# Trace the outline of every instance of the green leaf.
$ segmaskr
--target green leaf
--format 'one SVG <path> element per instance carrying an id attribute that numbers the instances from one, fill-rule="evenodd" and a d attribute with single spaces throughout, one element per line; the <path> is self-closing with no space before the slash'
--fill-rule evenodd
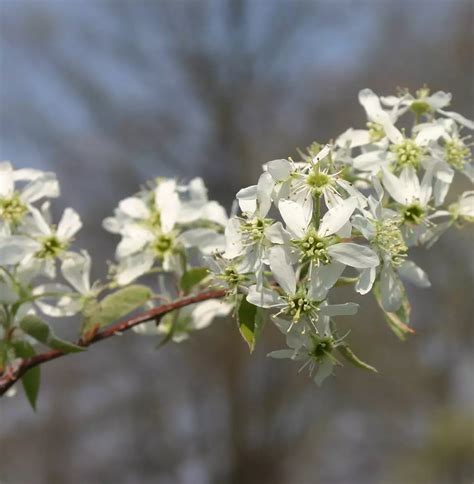
<path id="1" fill-rule="evenodd" d="M 0 373 L 2 372 L 6 364 L 8 355 L 9 345 L 6 341 L 0 340 Z"/>
<path id="2" fill-rule="evenodd" d="M 402 340 L 406 339 L 407 334 L 414 334 L 415 332 L 409 325 L 410 320 L 411 306 L 404 290 L 400 309 L 396 312 L 386 312 L 383 308 L 379 283 L 377 282 L 374 286 L 374 290 L 373 292 L 376 300 L 381 309 L 383 310 L 386 321 L 393 332 Z"/>
<path id="3" fill-rule="evenodd" d="M 357 357 L 350 348 L 345 344 L 343 344 L 337 347 L 338 350 L 344 358 L 350 362 L 355 366 L 363 369 L 377 373 L 377 369 L 366 363 Z"/>
<path id="4" fill-rule="evenodd" d="M 237 315 L 237 319 L 240 333 L 248 345 L 251 353 L 253 351 L 258 337 L 263 327 L 263 311 L 243 298 L 240 304 Z"/>
<path id="5" fill-rule="evenodd" d="M 33 410 L 36 410 L 36 404 L 40 386 L 40 367 L 38 366 L 28 370 L 22 377 L 21 379 L 24 390 L 28 400 Z M 22 358 L 29 358 L 35 355 L 36 353 L 32 345 L 25 341 L 16 341 L 11 344 L 14 348 L 16 356 Z"/>
<path id="6" fill-rule="evenodd" d="M 84 334 L 91 330 L 100 328 L 119 319 L 135 310 L 150 300 L 153 294 L 150 288 L 143 285 L 132 285 L 118 290 L 102 299 L 84 322 L 83 331 Z"/>
<path id="7" fill-rule="evenodd" d="M 189 293 L 193 287 L 200 283 L 209 273 L 208 269 L 199 267 L 195 267 L 197 268 L 192 268 L 187 271 L 183 275 L 181 279 L 181 288 L 185 294 Z"/>
<path id="8" fill-rule="evenodd" d="M 34 315 L 27 315 L 21 320 L 20 325 L 21 329 L 27 334 L 36 340 L 53 349 L 59 350 L 67 353 L 71 353 L 83 351 L 84 348 L 75 344 L 63 340 L 57 337 L 47 323 L 42 320 L 38 317 Z"/>

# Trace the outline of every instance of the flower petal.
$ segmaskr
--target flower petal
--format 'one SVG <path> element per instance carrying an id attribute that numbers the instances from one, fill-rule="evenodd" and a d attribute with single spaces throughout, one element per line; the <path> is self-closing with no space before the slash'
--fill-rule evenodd
<path id="1" fill-rule="evenodd" d="M 379 258 L 373 250 L 365 246 L 352 243 L 339 243 L 329 247 L 328 250 L 330 257 L 341 263 L 352 267 L 361 269 L 378 266 L 379 264 Z"/>

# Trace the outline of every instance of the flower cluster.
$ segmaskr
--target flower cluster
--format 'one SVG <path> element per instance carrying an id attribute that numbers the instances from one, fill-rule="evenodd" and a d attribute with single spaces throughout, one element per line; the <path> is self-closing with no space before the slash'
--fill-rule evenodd
<path id="1" fill-rule="evenodd" d="M 404 286 L 404 281 L 426 288 L 430 283 L 426 273 L 407 257 L 412 246 L 431 246 L 445 230 L 457 222 L 474 220 L 474 191 L 464 193 L 456 204 L 444 206 L 455 172 L 474 180 L 474 171 L 467 137 L 461 135 L 464 128 L 473 129 L 474 124 L 457 113 L 445 110 L 452 96 L 441 91 L 431 95 L 426 87 L 414 95 L 402 90 L 398 96 L 380 97 L 367 88 L 360 92 L 359 100 L 367 115 L 367 129 L 349 129 L 328 145 L 312 144 L 299 160 L 281 159 L 268 162 L 256 185 L 240 190 L 236 196 L 242 213 L 230 219 L 226 229 L 226 247 L 219 257 L 220 278 L 225 281 L 232 297 L 244 293 L 248 303 L 269 311 L 274 322 L 286 336 L 289 349 L 273 352 L 270 356 L 305 360 L 317 384 L 330 374 L 334 365 L 339 363 L 335 356 L 336 351 L 354 364 L 372 369 L 357 358 L 337 332 L 335 317 L 355 314 L 359 306 L 351 302 L 330 304 L 334 286 L 351 283 L 358 294 L 374 293 L 392 329 L 401 337 L 409 331 L 409 307 Z M 408 113 L 412 114 L 412 129 L 398 128 L 396 124 L 409 122 Z"/>
<path id="2" fill-rule="evenodd" d="M 235 213 L 229 218 L 221 205 L 209 199 L 203 181 L 198 177 L 185 184 L 173 179 L 155 178 L 136 194 L 121 201 L 112 216 L 104 220 L 104 229 L 121 237 L 106 282 L 90 282 L 91 259 L 88 253 L 70 248 L 81 225 L 80 216 L 68 207 L 56 225 L 52 222 L 49 199 L 59 196 L 59 186 L 54 174 L 30 169 L 14 170 L 9 162 L 0 163 L 0 375 L 17 360 L 35 354 L 38 343 L 67 352 L 80 351 L 101 327 L 134 311 L 208 288 L 224 288 L 226 295 L 224 301 L 208 300 L 177 309 L 163 317 L 158 326 L 154 321 L 135 327 L 140 334 L 162 335 L 162 342 L 185 339 L 190 331 L 207 327 L 214 318 L 233 312 L 242 335 L 252 351 L 267 316 L 285 335 L 288 348 L 270 353 L 272 357 L 303 361 L 318 385 L 330 374 L 343 357 L 358 367 L 376 371 L 356 356 L 335 324 L 337 317 L 355 315 L 359 306 L 353 302 L 335 302 L 338 286 L 351 285 L 360 296 L 373 292 L 391 329 L 401 338 L 412 331 L 409 325 L 409 305 L 403 283 L 407 282 L 423 288 L 430 285 L 427 274 L 408 257 L 413 246 L 431 247 L 448 228 L 474 222 L 474 191 L 466 191 L 457 200 L 448 192 L 457 173 L 474 182 L 474 173 L 469 138 L 463 131 L 474 128 L 473 122 L 447 109 L 452 95 L 422 88 L 413 95 L 404 89 L 395 96 L 379 97 L 368 88 L 361 91 L 358 98 L 368 117 L 364 129 L 350 128 L 328 144 L 314 143 L 296 158 L 280 159 L 266 163 L 256 185 L 238 191 Z M 79 346 L 58 338 L 44 318 L 76 315 L 82 315 Z M 31 377 L 23 381 L 28 398 L 34 403 L 38 386 Z M 137 279 L 147 280 L 147 284 L 137 284 Z"/>

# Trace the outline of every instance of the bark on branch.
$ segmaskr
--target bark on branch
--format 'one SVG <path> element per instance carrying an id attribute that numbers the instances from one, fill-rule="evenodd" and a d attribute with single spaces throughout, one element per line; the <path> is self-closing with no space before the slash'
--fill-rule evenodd
<path id="1" fill-rule="evenodd" d="M 129 330 L 135 326 L 148 321 L 156 320 L 158 325 L 161 317 L 174 310 L 193 304 L 207 300 L 221 298 L 225 296 L 225 290 L 211 290 L 177 300 L 157 307 L 127 319 L 117 322 L 106 327 L 96 333 L 86 341 L 80 339 L 77 344 L 83 347 L 87 347 L 115 335 Z M 7 367 L 0 375 L 0 398 L 30 369 L 66 355 L 63 351 L 57 350 L 49 350 L 29 358 L 23 359 L 18 362 Z"/>

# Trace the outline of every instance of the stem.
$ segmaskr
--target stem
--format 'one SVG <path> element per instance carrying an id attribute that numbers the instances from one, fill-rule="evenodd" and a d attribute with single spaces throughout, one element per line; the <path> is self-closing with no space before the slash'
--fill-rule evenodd
<path id="1" fill-rule="evenodd" d="M 137 315 L 110 325 L 99 331 L 87 341 L 79 340 L 77 344 L 85 348 L 93 344 L 129 330 L 135 326 L 152 320 L 156 320 L 158 325 L 160 319 L 166 314 L 180 308 L 207 300 L 222 298 L 226 295 L 225 289 L 218 289 L 200 293 L 196 295 L 176 300 L 168 304 L 164 304 Z M 51 350 L 38 354 L 32 357 L 20 360 L 6 367 L 0 375 L 0 396 L 2 396 L 30 369 L 66 355 L 63 351 L 57 350 Z"/>
<path id="2" fill-rule="evenodd" d="M 318 195 L 315 199 L 315 207 L 313 215 L 314 224 L 315 224 L 317 230 L 319 230 L 321 215 L 321 195 Z"/>

